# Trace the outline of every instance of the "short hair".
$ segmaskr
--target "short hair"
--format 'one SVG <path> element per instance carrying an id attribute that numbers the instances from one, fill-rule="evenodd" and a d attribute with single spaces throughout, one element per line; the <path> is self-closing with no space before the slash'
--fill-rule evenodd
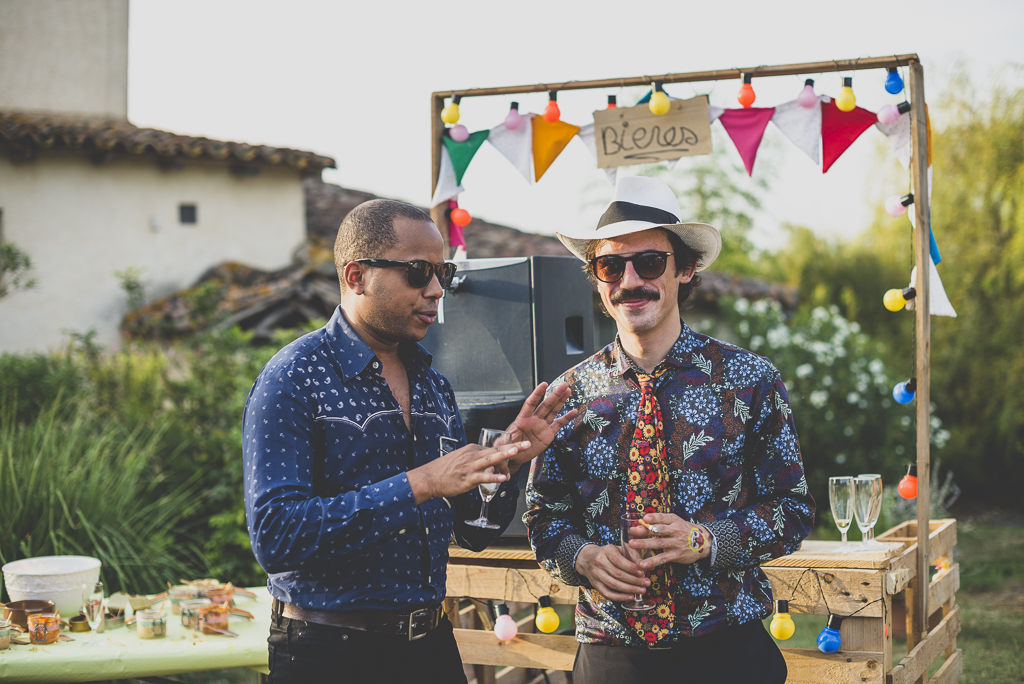
<path id="1" fill-rule="evenodd" d="M 345 289 L 344 268 L 351 261 L 363 258 L 381 258 L 399 242 L 394 229 L 395 218 L 404 218 L 432 223 L 431 217 L 419 208 L 405 203 L 386 199 L 374 199 L 359 204 L 346 215 L 339 228 L 334 247 L 334 257 L 341 288 Z"/>
<path id="2" fill-rule="evenodd" d="M 685 244 L 681 238 L 673 231 L 661 228 L 668 238 L 675 259 L 677 275 L 685 270 L 696 266 L 703 254 Z M 695 272 L 690 281 L 679 285 L 677 298 L 680 312 L 684 310 L 693 292 L 701 283 L 701 277 Z M 585 261 L 583 268 L 594 285 L 598 282 L 590 267 L 590 260 L 594 258 L 602 240 L 596 239 L 588 242 L 584 255 Z"/>

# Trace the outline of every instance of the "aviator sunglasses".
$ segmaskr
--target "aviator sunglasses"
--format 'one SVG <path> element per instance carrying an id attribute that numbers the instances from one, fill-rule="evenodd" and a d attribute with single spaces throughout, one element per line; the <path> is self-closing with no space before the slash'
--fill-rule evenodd
<path id="1" fill-rule="evenodd" d="M 433 276 L 436 275 L 440 285 L 443 289 L 447 289 L 451 284 L 457 269 L 456 265 L 452 263 L 442 263 L 438 264 L 425 260 L 403 261 L 399 260 L 376 258 L 355 259 L 355 263 L 366 264 L 372 267 L 382 268 L 395 267 L 407 267 L 407 279 L 410 286 L 414 288 L 422 288 L 427 286 Z"/>
<path id="2" fill-rule="evenodd" d="M 592 258 L 588 262 L 595 277 L 599 280 L 606 283 L 613 283 L 619 281 L 624 275 L 627 262 L 632 262 L 635 271 L 643 280 L 653 280 L 662 276 L 666 270 L 667 258 L 673 252 L 645 251 L 631 256 L 613 255 L 608 255 Z"/>

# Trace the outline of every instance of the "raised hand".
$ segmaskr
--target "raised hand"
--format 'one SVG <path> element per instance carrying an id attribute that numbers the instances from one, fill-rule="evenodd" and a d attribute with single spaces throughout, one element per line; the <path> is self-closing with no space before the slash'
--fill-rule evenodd
<path id="1" fill-rule="evenodd" d="M 546 450 L 559 430 L 577 415 L 578 411 L 574 409 L 557 418 L 571 392 L 567 383 L 562 383 L 545 396 L 545 391 L 548 387 L 547 383 L 541 383 L 526 400 L 518 416 L 506 430 L 530 442 L 532 447 L 520 451 L 508 464 L 509 472 L 513 474 L 522 466 Z"/>

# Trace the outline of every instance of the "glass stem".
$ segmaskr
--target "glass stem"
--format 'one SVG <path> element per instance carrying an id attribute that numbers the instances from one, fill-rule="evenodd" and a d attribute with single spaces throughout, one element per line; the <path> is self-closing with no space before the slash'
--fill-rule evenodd
<path id="1" fill-rule="evenodd" d="M 845 530 L 841 530 L 842 540 L 842 544 L 844 547 L 847 543 L 847 533 Z"/>
<path id="2" fill-rule="evenodd" d="M 482 498 L 482 504 L 480 514 L 480 519 L 488 519 L 489 509 L 489 500 Z"/>

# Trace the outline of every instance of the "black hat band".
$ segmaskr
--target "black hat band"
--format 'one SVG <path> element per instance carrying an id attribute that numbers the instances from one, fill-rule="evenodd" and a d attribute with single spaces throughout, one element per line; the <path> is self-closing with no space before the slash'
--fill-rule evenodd
<path id="1" fill-rule="evenodd" d="M 663 225 L 674 225 L 680 222 L 679 218 L 667 211 L 648 206 L 622 201 L 613 201 L 601 218 L 598 224 L 597 229 L 613 224 L 628 221 L 641 221 Z"/>

